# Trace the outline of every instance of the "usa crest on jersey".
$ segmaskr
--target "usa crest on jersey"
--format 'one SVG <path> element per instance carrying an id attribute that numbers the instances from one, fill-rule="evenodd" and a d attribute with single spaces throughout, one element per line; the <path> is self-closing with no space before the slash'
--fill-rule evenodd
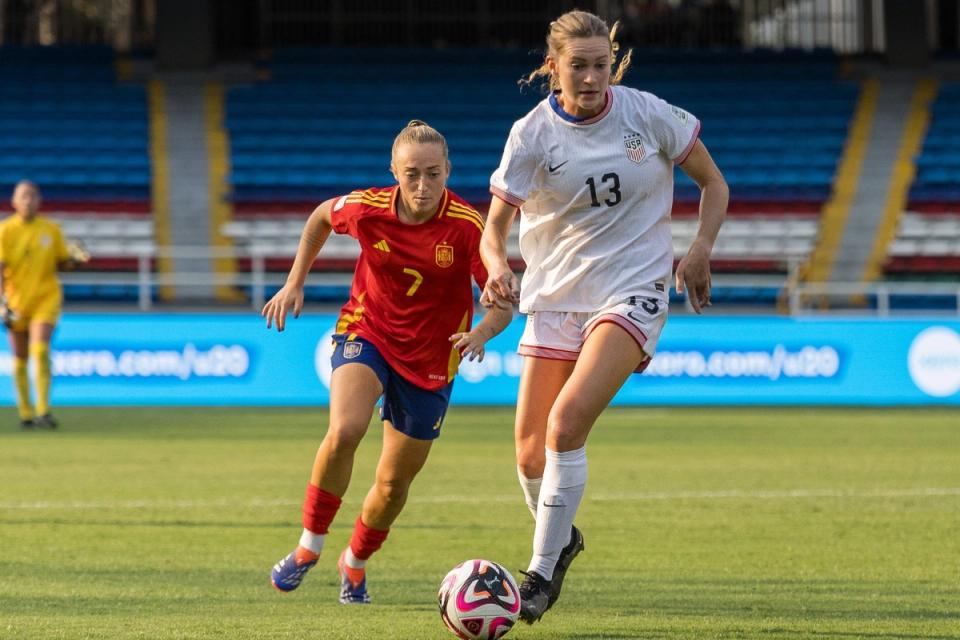
<path id="1" fill-rule="evenodd" d="M 450 267 L 453 263 L 454 259 L 454 246 L 444 243 L 436 245 L 435 261 L 437 265 L 442 268 Z"/>
<path id="2" fill-rule="evenodd" d="M 638 164 L 642 162 L 646 155 L 646 152 L 642 138 L 638 133 L 630 136 L 626 136 L 624 140 L 624 145 L 627 157 L 633 162 Z"/>

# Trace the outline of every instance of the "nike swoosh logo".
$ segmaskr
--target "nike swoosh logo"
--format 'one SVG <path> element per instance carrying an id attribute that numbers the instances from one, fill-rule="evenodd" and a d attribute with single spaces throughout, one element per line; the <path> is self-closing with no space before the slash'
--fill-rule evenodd
<path id="1" fill-rule="evenodd" d="M 569 162 L 569 160 L 567 160 L 555 166 L 548 166 L 548 169 L 550 173 L 552 173 L 556 171 L 563 166 Z"/>

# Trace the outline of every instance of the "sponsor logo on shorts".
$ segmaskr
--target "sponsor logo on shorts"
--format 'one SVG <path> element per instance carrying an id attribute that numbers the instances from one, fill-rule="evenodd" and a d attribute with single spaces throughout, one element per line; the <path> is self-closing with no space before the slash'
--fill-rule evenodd
<path id="1" fill-rule="evenodd" d="M 359 342 L 345 342 L 343 350 L 343 357 L 346 359 L 351 359 L 355 358 L 361 354 L 363 344 Z"/>

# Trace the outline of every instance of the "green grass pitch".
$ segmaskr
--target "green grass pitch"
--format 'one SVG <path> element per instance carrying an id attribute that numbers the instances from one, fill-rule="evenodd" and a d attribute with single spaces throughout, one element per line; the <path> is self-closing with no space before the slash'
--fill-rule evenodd
<path id="1" fill-rule="evenodd" d="M 516 574 L 529 561 L 532 521 L 523 504 L 513 461 L 511 410 L 453 407 L 434 450 L 384 548 L 367 566 L 373 606 L 339 606 L 334 564 L 370 482 L 380 443 L 380 428 L 374 423 L 358 455 L 354 479 L 320 562 L 297 592 L 280 595 L 269 585 L 269 570 L 299 539 L 300 502 L 314 452 L 325 429 L 325 413 L 318 409 L 62 409 L 59 432 L 19 433 L 12 412 L 0 438 L 0 639 L 437 639 L 450 638 L 435 609 L 440 578 L 457 562 L 476 556 L 501 562 Z M 915 639 L 960 638 L 960 412 L 945 410 L 837 410 L 783 409 L 614 409 L 602 416 L 588 442 L 589 482 L 577 522 L 586 535 L 586 550 L 572 566 L 560 602 L 538 625 L 517 625 L 509 639 L 624 639 L 628 638 Z"/>

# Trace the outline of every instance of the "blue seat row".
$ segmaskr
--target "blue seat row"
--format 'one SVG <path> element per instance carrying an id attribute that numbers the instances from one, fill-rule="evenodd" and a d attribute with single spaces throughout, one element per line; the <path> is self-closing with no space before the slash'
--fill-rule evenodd
<path id="1" fill-rule="evenodd" d="M 910 192 L 910 200 L 915 201 L 933 201 L 956 200 L 960 191 L 960 82 L 942 84 L 935 101 L 931 107 L 931 120 L 921 153 L 916 160 L 917 174 Z"/>
<path id="2" fill-rule="evenodd" d="M 117 82 L 113 50 L 109 47 L 4 47 L 0 51 L 0 184 L 9 185 L 26 177 L 40 184 L 47 199 L 110 201 L 145 200 L 149 198 L 151 173 L 149 155 L 147 92 L 143 84 L 122 84 Z M 109 298 L 114 295 L 101 289 L 94 297 Z"/>
<path id="3" fill-rule="evenodd" d="M 133 170 L 149 171 L 150 167 L 149 157 L 143 154 L 92 153 L 79 151 L 39 154 L 34 152 L 24 153 L 20 151 L 0 155 L 0 170 L 13 169 L 21 169 L 26 171 L 45 170 L 53 171 L 90 170 L 102 170 L 109 169 L 126 172 Z"/>

